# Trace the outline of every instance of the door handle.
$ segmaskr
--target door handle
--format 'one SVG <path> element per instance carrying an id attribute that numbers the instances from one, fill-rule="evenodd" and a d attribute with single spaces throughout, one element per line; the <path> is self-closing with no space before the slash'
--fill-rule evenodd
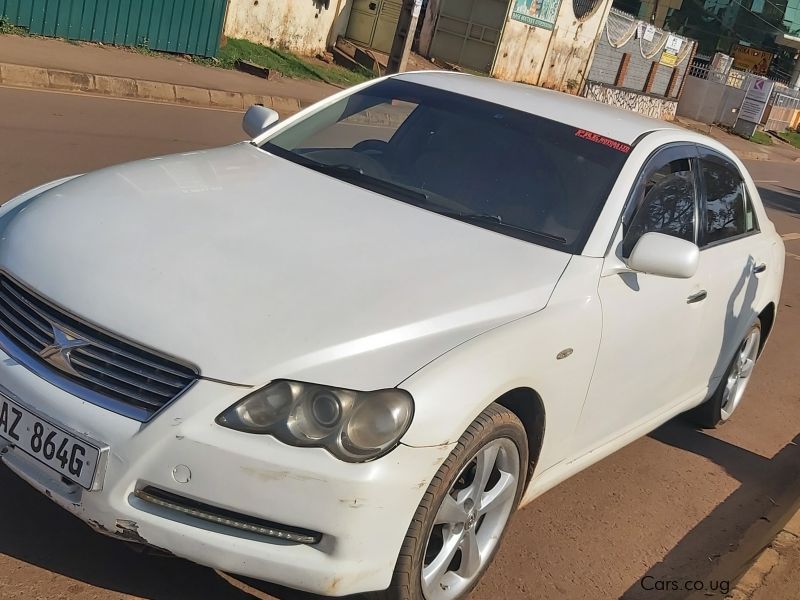
<path id="1" fill-rule="evenodd" d="M 369 5 L 369 10 L 371 11 L 375 11 L 377 7 L 377 3 L 375 2 L 371 2 Z"/>
<path id="2" fill-rule="evenodd" d="M 765 272 L 767 268 L 766 264 L 762 263 L 761 264 L 754 266 L 752 269 L 753 274 L 759 274 Z"/>
<path id="3" fill-rule="evenodd" d="M 689 304 L 693 303 L 700 302 L 706 299 L 708 294 L 706 290 L 703 290 L 691 295 L 687 298 L 687 303 Z"/>

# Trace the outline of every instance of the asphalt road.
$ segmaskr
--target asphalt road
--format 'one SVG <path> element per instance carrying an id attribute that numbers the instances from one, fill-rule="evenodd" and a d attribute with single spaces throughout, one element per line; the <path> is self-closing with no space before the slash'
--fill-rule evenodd
<path id="1" fill-rule="evenodd" d="M 742 405 L 732 422 L 713 432 L 699 432 L 679 418 L 550 491 L 516 515 L 499 556 L 473 597 L 480 600 L 505 598 L 650 600 L 687 597 L 686 591 L 664 592 L 665 581 L 697 582 L 719 598 L 719 582 L 730 580 L 800 498 L 800 379 L 798 337 L 800 330 L 800 241 L 788 241 L 784 291 L 776 327 Z M 236 113 L 0 88 L 0 201 L 42 182 L 126 160 L 234 142 L 243 138 Z M 240 600 L 251 597 L 210 570 L 180 560 L 137 554 L 121 543 L 96 534 L 0 467 L 0 599 L 45 599 L 106 600 L 123 598 Z M 751 171 L 760 184 L 771 214 L 782 234 L 800 233 L 800 168 L 797 164 L 751 163 Z M 256 595 L 291 599 L 309 596 L 261 584 Z"/>

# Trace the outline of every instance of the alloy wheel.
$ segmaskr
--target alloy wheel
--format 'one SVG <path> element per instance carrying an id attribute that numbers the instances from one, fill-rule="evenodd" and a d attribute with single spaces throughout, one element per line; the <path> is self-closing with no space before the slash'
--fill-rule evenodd
<path id="1" fill-rule="evenodd" d="M 457 477 L 439 508 L 427 543 L 422 570 L 422 587 L 426 600 L 453 600 L 469 589 L 492 558 L 513 508 L 520 477 L 519 452 L 514 442 L 507 438 L 498 438 L 481 447 Z"/>
<path id="2" fill-rule="evenodd" d="M 757 356 L 760 343 L 760 328 L 754 327 L 738 349 L 731 368 L 728 374 L 723 393 L 720 412 L 722 421 L 728 420 L 740 403 L 752 373 Z"/>

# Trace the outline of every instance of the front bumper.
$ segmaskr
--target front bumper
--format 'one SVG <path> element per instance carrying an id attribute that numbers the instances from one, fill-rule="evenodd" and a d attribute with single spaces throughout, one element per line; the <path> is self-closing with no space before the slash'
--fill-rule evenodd
<path id="1" fill-rule="evenodd" d="M 21 401 L 56 423 L 109 444 L 110 450 L 102 490 L 89 492 L 61 479 L 59 475 L 14 447 L 8 449 L 1 459 L 15 473 L 95 529 L 126 540 L 149 544 L 202 565 L 315 593 L 338 596 L 387 588 L 405 533 L 431 478 L 453 447 L 414 448 L 402 445 L 377 461 L 361 464 L 342 463 L 321 449 L 289 447 L 268 436 L 247 435 L 214 424 L 217 415 L 244 395 L 244 389 L 202 380 L 150 422 L 142 424 L 87 403 L 41 380 L 0 351 L 0 384 Z M 228 511 L 323 534 L 317 544 L 301 544 L 234 529 L 145 502 L 133 494 L 149 486 Z"/>

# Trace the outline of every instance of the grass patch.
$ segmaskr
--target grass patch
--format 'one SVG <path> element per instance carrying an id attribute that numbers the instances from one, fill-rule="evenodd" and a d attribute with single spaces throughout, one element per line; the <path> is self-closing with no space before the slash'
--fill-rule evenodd
<path id="1" fill-rule="evenodd" d="M 15 35 L 28 35 L 28 30 L 22 27 L 18 26 L 14 24 L 4 16 L 0 16 L 0 34 Z"/>
<path id="2" fill-rule="evenodd" d="M 785 131 L 778 134 L 780 138 L 797 148 L 800 148 L 800 132 Z"/>
<path id="3" fill-rule="evenodd" d="M 756 131 L 750 139 L 752 142 L 763 145 L 772 145 L 772 140 L 770 135 L 762 131 Z"/>
<path id="4" fill-rule="evenodd" d="M 363 82 L 373 77 L 372 73 L 365 68 L 355 72 L 336 65 L 319 64 L 311 60 L 302 58 L 288 51 L 269 47 L 244 40 L 233 38 L 229 38 L 225 46 L 218 53 L 217 62 L 210 59 L 197 59 L 198 62 L 220 66 L 224 68 L 233 69 L 238 59 L 248 61 L 279 72 L 286 77 L 317 80 L 330 84 L 348 86 Z"/>
<path id="5" fill-rule="evenodd" d="M 149 38 L 144 37 L 139 40 L 135 46 L 129 46 L 128 48 L 138 53 L 148 56 L 156 56 L 160 54 L 160 53 L 151 49 L 150 46 Z"/>

